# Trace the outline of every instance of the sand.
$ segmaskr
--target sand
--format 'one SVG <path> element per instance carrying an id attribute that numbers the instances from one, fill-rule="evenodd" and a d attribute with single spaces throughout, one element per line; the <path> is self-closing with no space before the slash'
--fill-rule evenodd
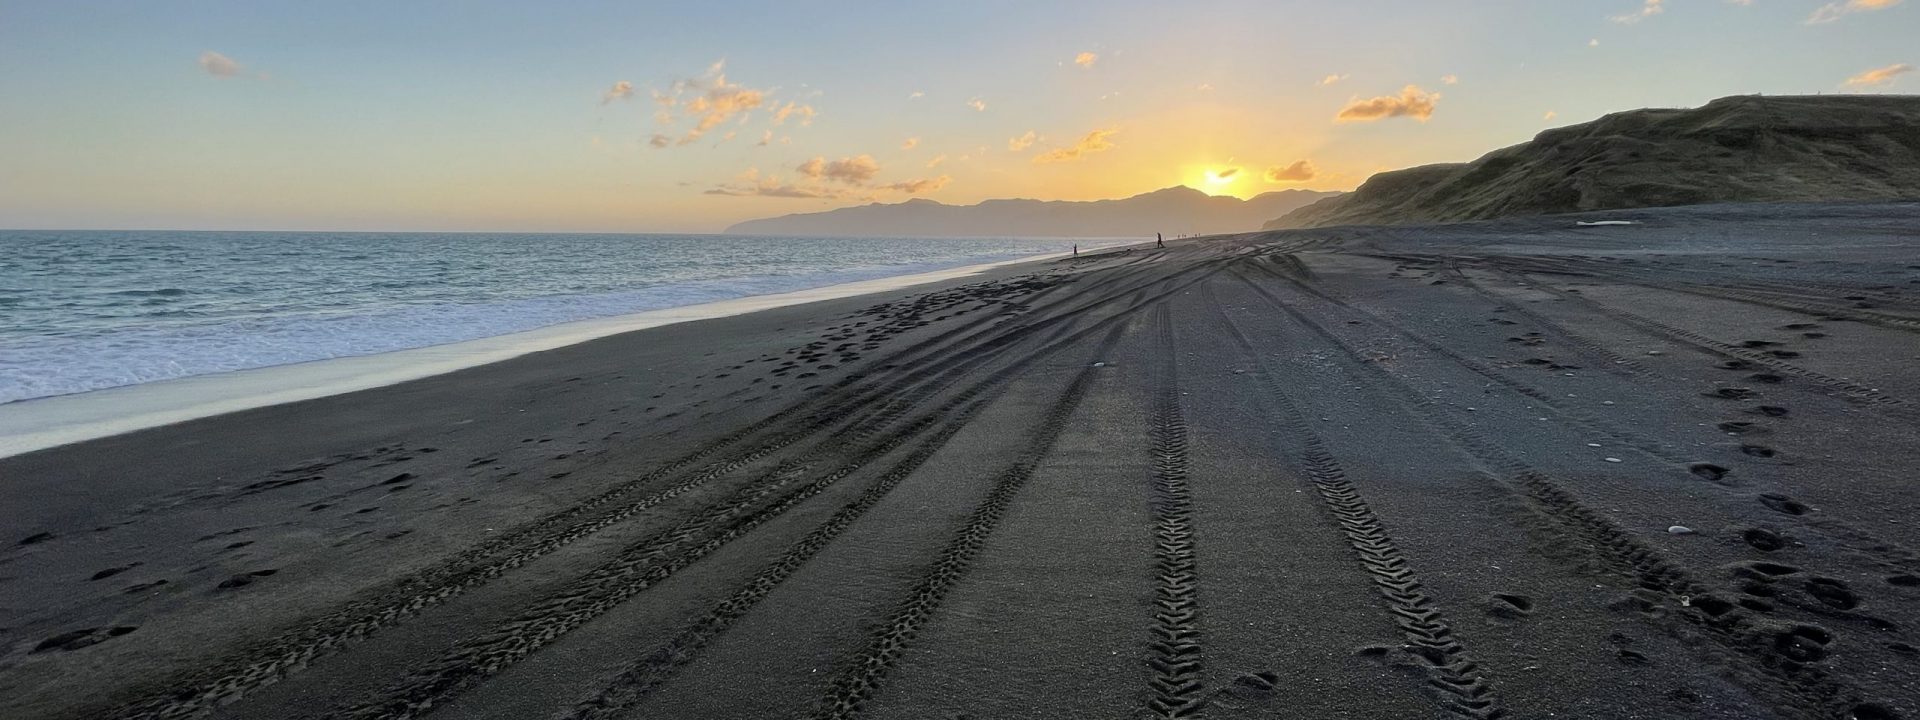
<path id="1" fill-rule="evenodd" d="M 1169 248 L 1012 266 L 963 281 L 637 331 L 399 385 L 231 414 L 0 459 L 6 549 L 0 552 L 0 716 L 25 718 L 1256 717 L 1892 718 L 1920 716 L 1920 530 L 1913 521 L 1919 448 L 1920 205 L 1707 207 L 1443 226 L 1298 231 L 1170 241 Z"/>

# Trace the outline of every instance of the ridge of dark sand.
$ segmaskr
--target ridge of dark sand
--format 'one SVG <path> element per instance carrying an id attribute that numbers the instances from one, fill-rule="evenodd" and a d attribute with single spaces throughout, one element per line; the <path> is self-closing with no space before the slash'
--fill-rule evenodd
<path id="1" fill-rule="evenodd" d="M 1634 210 L 1630 226 L 1575 227 L 1570 219 L 1538 218 L 1438 227 L 1344 228 L 1209 238 L 1102 257 L 1011 267 L 979 279 L 641 331 L 403 385 L 231 415 L 0 460 L 7 497 L 0 565 L 0 714 L 9 717 L 984 717 L 1920 718 L 1920 532 L 1911 521 L 1920 459 L 1920 209 L 1910 204 Z"/>

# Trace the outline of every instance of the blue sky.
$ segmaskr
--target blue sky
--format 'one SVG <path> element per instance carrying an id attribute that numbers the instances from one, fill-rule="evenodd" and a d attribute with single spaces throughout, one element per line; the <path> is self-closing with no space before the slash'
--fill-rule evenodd
<path id="1" fill-rule="evenodd" d="M 633 231 L 714 231 L 738 219 L 918 196 L 959 203 L 1006 196 L 1081 199 L 1124 196 L 1181 183 L 1241 197 L 1291 187 L 1346 190 L 1378 170 L 1470 158 L 1551 127 L 1637 107 L 1694 105 L 1740 93 L 1914 92 L 1920 75 L 1898 70 L 1920 62 L 1920 3 L 1877 0 L 1382 2 L 822 3 L 3 3 L 0 16 L 0 227 Z M 1374 100 L 1385 116 L 1337 118 L 1344 108 Z M 715 126 L 683 144 L 701 117 Z"/>

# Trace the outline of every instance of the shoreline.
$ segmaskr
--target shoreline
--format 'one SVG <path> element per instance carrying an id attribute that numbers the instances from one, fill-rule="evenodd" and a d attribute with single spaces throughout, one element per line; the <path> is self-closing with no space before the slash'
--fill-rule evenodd
<path id="1" fill-rule="evenodd" d="M 416 348 L 190 376 L 0 404 L 0 458 L 157 427 L 241 411 L 368 390 L 472 368 L 620 334 L 675 324 L 740 315 L 781 307 L 874 294 L 978 275 L 1001 267 L 1072 256 L 1065 252 L 1041 254 L 764 295 L 759 295 L 568 322 L 520 332 Z M 1089 257 L 1133 246 L 1117 244 L 1082 254 Z"/>

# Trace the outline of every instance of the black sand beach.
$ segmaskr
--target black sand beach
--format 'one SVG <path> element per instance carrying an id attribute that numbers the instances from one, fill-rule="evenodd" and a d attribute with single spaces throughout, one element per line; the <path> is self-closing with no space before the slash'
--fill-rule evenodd
<path id="1" fill-rule="evenodd" d="M 1227 236 L 1006 268 L 969 280 L 635 332 L 402 385 L 222 416 L 0 460 L 0 717 L 13 718 L 1857 718 L 1920 716 L 1920 300 L 1920 204 L 1716 206 L 1523 219 L 1438 227 L 1337 228 Z"/>

